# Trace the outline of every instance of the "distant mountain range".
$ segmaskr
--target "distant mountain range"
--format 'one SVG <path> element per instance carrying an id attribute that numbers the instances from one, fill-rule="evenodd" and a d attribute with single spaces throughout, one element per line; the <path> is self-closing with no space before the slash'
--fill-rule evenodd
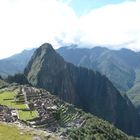
<path id="1" fill-rule="evenodd" d="M 91 49 L 85 48 L 80 48 L 76 45 L 72 45 L 72 46 L 63 47 L 56 50 L 60 55 L 64 57 L 65 60 L 74 64 L 80 66 L 86 67 L 90 69 L 96 70 L 107 76 L 107 77 L 113 84 L 121 93 L 127 93 L 127 94 L 138 110 L 140 110 L 140 52 L 135 52 L 131 50 L 127 49 L 115 50 L 111 50 L 106 48 L 100 47 L 95 47 Z M 11 75 L 15 74 L 16 73 L 22 72 L 29 61 L 31 57 L 35 50 L 36 49 L 31 49 L 33 50 L 24 50 L 24 51 L 20 53 L 5 59 L 0 60 L 0 75 L 4 76 Z"/>
<path id="2" fill-rule="evenodd" d="M 112 50 L 105 48 L 100 47 L 96 47 L 91 49 L 81 48 L 76 47 L 78 46 L 70 46 L 66 47 L 63 47 L 57 50 L 64 58 L 65 60 L 74 64 L 80 66 L 86 67 L 90 69 L 96 70 L 107 76 L 108 78 L 121 93 L 126 93 L 127 91 L 129 97 L 138 109 L 139 111 L 140 109 L 140 52 L 135 52 L 131 50 L 127 49 L 116 50 Z"/>
<path id="3" fill-rule="evenodd" d="M 18 54 L 16 54 L 10 57 L 3 59 L 0 60 L 0 75 L 4 77 L 7 77 L 9 75 L 14 75 L 14 74 L 23 72 L 24 69 L 30 59 L 32 55 L 35 50 L 36 49 L 31 49 L 33 50 L 25 50 Z"/>
<path id="4" fill-rule="evenodd" d="M 136 76 L 136 72 L 135 71 L 140 65 L 139 60 L 140 62 L 140 53 L 138 52 L 134 52 L 130 50 L 126 49 L 116 50 L 110 50 L 106 48 L 98 47 L 97 47 L 90 49 L 81 48 L 73 47 L 64 47 L 57 50 L 63 56 L 65 60 L 74 64 L 82 66 L 99 71 L 103 74 L 107 76 L 120 91 L 124 92 L 129 90 L 133 85 L 135 81 Z"/>
<path id="5" fill-rule="evenodd" d="M 28 80 L 31 85 L 42 88 L 46 89 L 52 93 L 52 94 L 56 95 L 60 98 L 82 109 L 87 112 L 89 112 L 111 122 L 116 126 L 125 132 L 129 133 L 134 135 L 138 133 L 140 129 L 139 122 L 140 124 L 140 117 L 135 108 L 128 98 L 125 96 L 123 97 L 119 92 L 107 78 L 99 73 L 100 72 L 95 72 L 89 69 L 81 67 L 78 67 L 72 64 L 67 62 L 53 49 L 51 45 L 46 43 L 39 47 L 34 53 L 31 59 L 25 69 L 24 73 Z"/>

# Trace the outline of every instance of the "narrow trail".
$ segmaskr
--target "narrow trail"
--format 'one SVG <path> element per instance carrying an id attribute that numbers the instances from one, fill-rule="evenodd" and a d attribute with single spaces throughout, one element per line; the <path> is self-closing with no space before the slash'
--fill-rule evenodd
<path id="1" fill-rule="evenodd" d="M 27 96 L 25 91 L 23 87 L 21 90 L 21 91 L 24 96 L 25 106 L 26 104 L 27 108 L 29 108 L 28 103 Z"/>

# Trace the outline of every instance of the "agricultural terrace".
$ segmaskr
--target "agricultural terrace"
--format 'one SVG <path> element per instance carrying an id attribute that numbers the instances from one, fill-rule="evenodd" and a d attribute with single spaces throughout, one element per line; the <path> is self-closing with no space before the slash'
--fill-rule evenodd
<path id="1" fill-rule="evenodd" d="M 3 91 L 5 92 L 0 92 L 0 103 L 1 105 L 5 105 L 9 107 L 17 110 L 18 116 L 20 120 L 25 120 L 25 121 L 33 119 L 37 117 L 38 117 L 38 112 L 34 110 L 30 111 L 28 106 L 29 105 L 25 104 L 24 99 L 24 95 L 20 95 L 17 99 L 17 93 L 13 91 Z"/>

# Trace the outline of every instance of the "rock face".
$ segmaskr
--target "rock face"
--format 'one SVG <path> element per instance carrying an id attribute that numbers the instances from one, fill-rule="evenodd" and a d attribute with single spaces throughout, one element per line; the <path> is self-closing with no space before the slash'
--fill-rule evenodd
<path id="1" fill-rule="evenodd" d="M 87 112 L 89 112 L 109 121 L 122 130 L 130 134 L 136 135 L 140 132 L 139 121 L 140 123 L 139 116 L 132 104 L 127 97 L 122 97 L 121 95 L 107 78 L 99 73 L 82 67 L 77 67 L 70 63 L 65 62 L 63 58 L 58 54 L 54 50 L 51 45 L 46 43 L 39 48 L 35 51 L 24 72 L 27 77 L 28 81 L 34 86 L 43 88 L 58 96 L 62 99 L 68 102 L 73 104 Z"/>

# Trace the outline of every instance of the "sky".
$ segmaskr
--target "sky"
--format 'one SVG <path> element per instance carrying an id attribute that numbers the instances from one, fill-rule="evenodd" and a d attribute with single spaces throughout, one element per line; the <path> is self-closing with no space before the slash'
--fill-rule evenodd
<path id="1" fill-rule="evenodd" d="M 90 11 L 91 10 L 102 7 L 103 6 L 110 4 L 115 4 L 120 3 L 126 1 L 124 0 L 70 0 L 69 3 L 69 5 L 73 8 L 76 13 L 76 15 L 81 16 L 86 13 Z"/>
<path id="2" fill-rule="evenodd" d="M 56 48 L 65 45 L 76 44 L 82 47 L 86 47 L 103 46 L 113 49 L 128 48 L 136 51 L 140 51 L 140 0 L 77 0 L 0 0 L 0 59 L 4 58 L 19 52 L 25 49 L 29 49 L 37 47 L 46 42 L 50 43 Z"/>

